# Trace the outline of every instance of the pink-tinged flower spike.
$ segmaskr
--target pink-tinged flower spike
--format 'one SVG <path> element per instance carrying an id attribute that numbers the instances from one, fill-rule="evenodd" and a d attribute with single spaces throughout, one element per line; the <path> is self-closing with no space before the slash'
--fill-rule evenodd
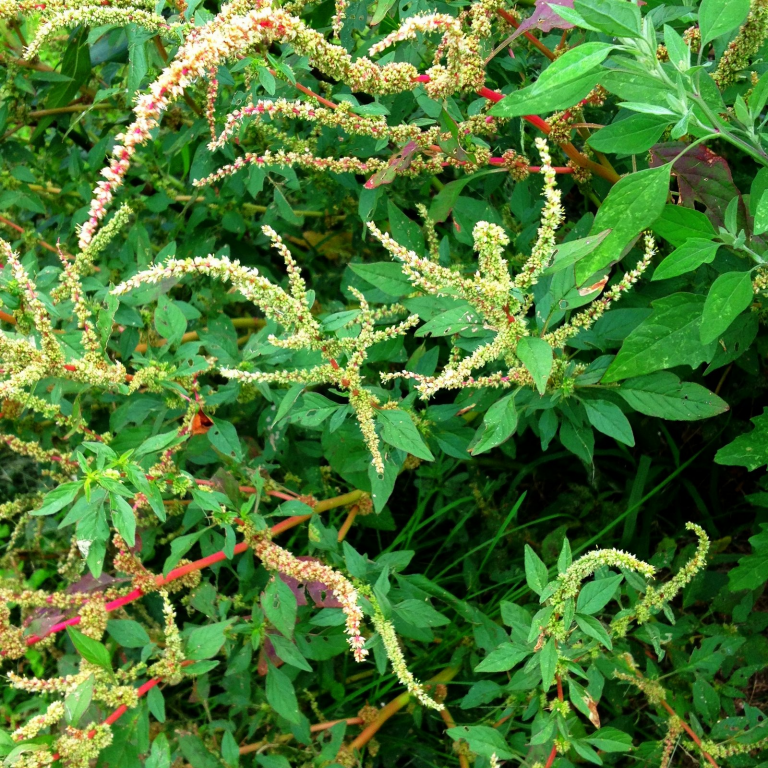
<path id="1" fill-rule="evenodd" d="M 384 95 L 413 90 L 419 73 L 413 65 L 403 62 L 395 62 L 379 65 L 365 57 L 354 59 L 343 47 L 329 43 L 322 34 L 310 28 L 300 19 L 283 10 L 265 6 L 264 0 L 258 0 L 255 9 L 249 10 L 241 0 L 226 4 L 211 22 L 192 30 L 170 64 L 139 98 L 134 110 L 135 120 L 117 139 L 109 166 L 102 171 L 103 181 L 98 182 L 90 204 L 89 217 L 80 230 L 79 247 L 84 250 L 90 243 L 116 192 L 122 185 L 137 148 L 149 140 L 152 130 L 158 126 L 163 113 L 183 95 L 185 89 L 223 63 L 259 44 L 267 46 L 275 42 L 290 43 L 297 54 L 307 56 L 311 65 L 333 79 L 343 82 L 353 91 Z M 484 80 L 483 62 L 479 52 L 479 39 L 471 34 L 451 33 L 445 48 L 446 65 L 435 65 L 425 74 L 427 91 L 434 97 L 445 97 L 457 92 L 480 88 Z"/>
<path id="2" fill-rule="evenodd" d="M 358 605 L 358 592 L 349 580 L 339 572 L 321 562 L 313 560 L 302 560 L 270 540 L 268 532 L 256 532 L 249 524 L 242 529 L 254 553 L 262 562 L 267 569 L 293 578 L 303 584 L 311 582 L 321 582 L 329 588 L 340 603 L 345 616 L 346 632 L 351 650 L 356 661 L 362 662 L 370 652 L 364 648 L 365 640 L 360 633 L 363 616 L 362 610 Z"/>
<path id="3" fill-rule="evenodd" d="M 440 32 L 444 35 L 448 34 L 461 35 L 461 26 L 457 18 L 446 14 L 435 13 L 433 14 L 412 16 L 406 19 L 400 28 L 391 33 L 371 47 L 369 51 L 370 55 L 377 55 L 398 42 L 416 39 L 418 33 Z"/>

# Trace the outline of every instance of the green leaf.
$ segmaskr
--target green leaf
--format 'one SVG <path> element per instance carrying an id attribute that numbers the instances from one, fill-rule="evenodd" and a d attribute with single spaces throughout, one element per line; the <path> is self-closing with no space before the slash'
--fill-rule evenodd
<path id="1" fill-rule="evenodd" d="M 526 543 L 524 551 L 524 558 L 526 581 L 530 589 L 538 595 L 541 595 L 548 582 L 548 570 L 546 566 L 530 546 Z"/>
<path id="2" fill-rule="evenodd" d="M 517 344 L 516 353 L 531 375 L 538 391 L 543 395 L 546 390 L 546 385 L 552 369 L 553 361 L 553 351 L 549 344 L 542 339 L 534 336 L 526 336 L 521 338 Z"/>
<path id="3" fill-rule="evenodd" d="M 565 420 L 560 429 L 560 440 L 565 447 L 577 456 L 587 465 L 591 465 L 593 460 L 594 450 L 594 435 L 591 427 L 583 424 L 575 424 L 569 420 Z"/>
<path id="4" fill-rule="evenodd" d="M 290 413 L 293 407 L 304 390 L 306 384 L 298 383 L 291 386 L 286 392 L 281 401 L 273 422 L 275 424 L 279 423 L 282 419 Z M 237 440 L 238 445 L 239 447 L 239 440 Z"/>
<path id="5" fill-rule="evenodd" d="M 600 728 L 595 734 L 585 739 L 594 747 L 604 752 L 624 752 L 632 749 L 632 739 L 628 734 L 612 727 Z"/>
<path id="6" fill-rule="evenodd" d="M 178 430 L 155 435 L 147 439 L 135 450 L 132 458 L 137 459 L 149 454 L 161 451 L 183 442 L 187 438 L 179 435 Z"/>
<path id="7" fill-rule="evenodd" d="M 154 319 L 155 327 L 160 336 L 166 339 L 169 346 L 174 346 L 180 342 L 187 327 L 187 321 L 183 313 L 179 308 L 176 303 L 163 294 L 158 299 L 157 306 L 154 313 Z"/>
<path id="8" fill-rule="evenodd" d="M 46 103 L 46 107 L 51 108 L 63 107 L 73 100 L 82 86 L 88 81 L 91 75 L 91 67 L 90 48 L 87 42 L 88 32 L 87 26 L 82 25 L 72 36 L 65 50 L 61 60 L 61 74 L 67 76 L 68 82 L 52 89 Z M 129 29 L 135 25 L 129 25 Z"/>
<path id="9" fill-rule="evenodd" d="M 575 0 L 573 7 L 592 28 L 614 37 L 641 37 L 641 16 L 638 6 L 621 0 Z"/>
<path id="10" fill-rule="evenodd" d="M 702 343 L 706 344 L 716 339 L 725 332 L 738 315 L 749 307 L 753 300 L 752 276 L 750 272 L 730 272 L 721 275 L 715 280 L 711 287 L 704 306 L 700 334 Z"/>
<path id="11" fill-rule="evenodd" d="M 424 256 L 425 248 L 424 236 L 419 225 L 407 216 L 389 199 L 387 208 L 391 232 L 392 237 L 401 245 L 420 256 Z"/>
<path id="12" fill-rule="evenodd" d="M 506 96 L 489 111 L 490 115 L 507 118 L 518 117 L 528 114 L 543 114 L 566 108 L 578 102 L 588 94 L 600 80 L 600 72 L 593 72 L 579 79 L 554 85 L 545 91 L 538 91 L 535 85 L 518 90 Z"/>
<path id="13" fill-rule="evenodd" d="M 612 650 L 612 641 L 608 632 L 600 621 L 592 616 L 576 613 L 574 617 L 577 624 L 583 633 L 597 640 L 608 649 Z"/>
<path id="14" fill-rule="evenodd" d="M 470 449 L 473 456 L 483 453 L 505 442 L 514 432 L 517 426 L 518 417 L 514 401 L 514 394 L 510 394 L 495 402 L 486 412 L 482 426 L 478 429 L 479 439 Z"/>
<path id="15" fill-rule="evenodd" d="M 530 655 L 530 651 L 526 647 L 510 643 L 503 643 L 486 656 L 475 668 L 475 672 L 483 672 L 487 673 L 500 672 L 505 672 L 511 669 Z"/>
<path id="16" fill-rule="evenodd" d="M 121 646 L 127 648 L 142 648 L 150 643 L 150 638 L 143 626 L 134 620 L 126 620 L 115 619 L 107 621 L 107 633 Z"/>
<path id="17" fill-rule="evenodd" d="M 754 224 L 753 231 L 755 235 L 764 234 L 768 229 L 768 188 L 762 192 L 757 202 L 754 217 Z"/>
<path id="18" fill-rule="evenodd" d="M 128 50 L 129 64 L 126 88 L 128 98 L 132 100 L 136 92 L 140 87 L 143 80 L 149 69 L 149 62 L 146 47 L 146 43 L 152 35 L 135 24 L 129 24 L 126 28 L 126 34 L 128 42 Z"/>
<path id="19" fill-rule="evenodd" d="M 103 644 L 89 637 L 73 627 L 69 626 L 67 632 L 76 650 L 84 659 L 93 664 L 111 672 L 112 668 L 109 651 Z"/>
<path id="20" fill-rule="evenodd" d="M 210 752 L 200 738 L 191 734 L 184 734 L 179 736 L 178 740 L 179 746 L 184 757 L 193 768 L 221 768 L 221 764 L 215 755 Z"/>
<path id="21" fill-rule="evenodd" d="M 236 428 L 230 422 L 217 418 L 212 418 L 213 426 L 208 430 L 207 435 L 211 445 L 226 456 L 237 462 L 242 462 L 243 458 L 243 452 Z"/>
<path id="22" fill-rule="evenodd" d="M 261 605 L 267 618 L 276 629 L 289 639 L 293 637 L 297 616 L 297 602 L 295 594 L 291 589 L 279 576 L 274 576 L 267 585 L 262 596 Z"/>
<path id="23" fill-rule="evenodd" d="M 631 377 L 636 377 L 662 369 L 685 365 L 695 368 L 701 363 L 711 360 L 716 348 L 716 342 L 703 345 L 700 338 L 704 298 L 696 294 L 678 293 L 656 300 L 652 305 L 653 313 L 633 330 L 625 340 L 618 354 L 602 378 L 602 383 L 608 383 Z"/>
<path id="24" fill-rule="evenodd" d="M 737 466 L 743 466 L 752 471 L 768 463 L 768 407 L 761 414 L 751 419 L 754 426 L 753 430 L 738 437 L 730 443 L 719 449 L 715 456 L 715 462 L 722 465 Z"/>
<path id="25" fill-rule="evenodd" d="M 554 274 L 574 264 L 582 258 L 595 250 L 606 237 L 610 234 L 610 230 L 606 230 L 602 232 L 585 238 L 564 242 L 556 246 L 551 265 L 544 270 L 541 274 Z"/>
<path id="26" fill-rule="evenodd" d="M 768 525 L 762 524 L 760 533 L 749 539 L 753 552 L 740 558 L 736 567 L 729 571 L 729 587 L 731 591 L 735 592 L 760 588 L 768 581 Z"/>
<path id="27" fill-rule="evenodd" d="M 702 45 L 734 29 L 742 24 L 748 15 L 750 8 L 750 0 L 702 0 L 699 10 L 699 24 Z"/>
<path id="28" fill-rule="evenodd" d="M 399 603 L 393 607 L 393 611 L 403 620 L 417 627 L 429 627 L 444 626 L 451 623 L 450 619 L 423 600 L 411 598 Z"/>
<path id="29" fill-rule="evenodd" d="M 171 542 L 171 553 L 164 563 L 163 572 L 165 577 L 169 573 L 200 538 L 206 530 L 202 529 L 193 533 L 184 535 L 176 538 Z"/>
<path id="30" fill-rule="evenodd" d="M 349 268 L 356 274 L 374 286 L 391 296 L 398 297 L 406 295 L 413 292 L 413 286 L 403 272 L 400 264 L 389 262 L 377 262 L 369 264 L 359 263 L 350 263 Z"/>
<path id="31" fill-rule="evenodd" d="M 697 675 L 692 687 L 692 699 L 694 707 L 699 714 L 711 721 L 715 721 L 719 718 L 721 706 L 720 701 L 720 697 L 716 690 L 705 680 L 701 677 Z"/>
<path id="32" fill-rule="evenodd" d="M 712 262 L 721 244 L 707 239 L 697 238 L 692 238 L 679 247 L 663 260 L 653 273 L 652 281 L 667 279 L 681 275 L 696 269 L 703 264 Z"/>
<path id="33" fill-rule="evenodd" d="M 31 516 L 45 516 L 54 514 L 72 502 L 83 487 L 82 481 L 74 482 L 64 483 L 48 493 L 43 500 L 43 505 L 38 509 L 31 512 Z"/>
<path id="34" fill-rule="evenodd" d="M 650 168 L 624 177 L 612 187 L 595 218 L 590 234 L 595 234 L 610 228 L 611 232 L 592 254 L 576 264 L 576 281 L 578 286 L 596 273 L 619 259 L 632 240 L 656 221 L 663 212 L 669 188 L 670 166 L 668 164 L 655 168 Z"/>
<path id="35" fill-rule="evenodd" d="M 558 656 L 555 639 L 550 637 L 545 644 L 539 653 L 539 660 L 542 677 L 542 682 L 543 690 L 546 691 L 550 688 L 554 680 Z"/>
<path id="36" fill-rule="evenodd" d="M 618 392 L 630 406 L 640 413 L 676 421 L 689 421 L 712 417 L 728 410 L 728 405 L 716 395 L 700 385 L 682 381 L 674 373 L 660 372 L 637 378 L 629 379 L 622 384 Z"/>
<path id="37" fill-rule="evenodd" d="M 489 726 L 464 726 L 450 727 L 446 732 L 449 738 L 455 741 L 462 739 L 468 742 L 470 750 L 481 756 L 489 758 L 495 754 L 498 759 L 511 759 L 515 756 L 510 750 L 504 738 L 498 730 Z"/>
<path id="38" fill-rule="evenodd" d="M 193 660 L 209 659 L 219 652 L 225 641 L 225 630 L 233 623 L 235 619 L 228 620 L 195 628 L 188 635 L 185 646 L 185 658 Z"/>
<path id="39" fill-rule="evenodd" d="M 378 421 L 382 426 L 382 439 L 391 445 L 424 460 L 433 461 L 434 457 L 426 444 L 409 414 L 401 410 L 378 409 L 376 413 Z"/>
<path id="40" fill-rule="evenodd" d="M 266 684 L 266 695 L 268 703 L 278 714 L 293 724 L 298 724 L 301 720 L 300 711 L 293 684 L 288 676 L 270 662 L 268 669 Z"/>
<path id="41" fill-rule="evenodd" d="M 239 747 L 237 741 L 230 731 L 226 731 L 222 737 L 221 756 L 225 763 L 232 768 L 238 768 L 240 758 Z"/>
<path id="42" fill-rule="evenodd" d="M 135 546 L 136 516 L 133 509 L 124 498 L 114 493 L 110 493 L 110 507 L 113 524 L 120 535 L 130 547 Z"/>
<path id="43" fill-rule="evenodd" d="M 613 597 L 618 587 L 623 579 L 623 575 L 616 575 L 587 582 L 582 586 L 577 599 L 576 609 L 579 614 L 592 615 L 603 609 Z"/>
<path id="44" fill-rule="evenodd" d="M 278 634 L 270 634 L 269 639 L 273 646 L 278 657 L 283 661 L 297 668 L 305 671 L 312 672 L 312 668 L 292 641 Z"/>
<path id="45" fill-rule="evenodd" d="M 595 42 L 582 44 L 566 52 L 553 61 L 547 68 L 542 71 L 533 87 L 534 92 L 543 93 L 552 88 L 565 83 L 581 79 L 600 65 L 615 47 L 610 44 Z"/>
<path id="46" fill-rule="evenodd" d="M 595 429 L 629 446 L 634 446 L 635 442 L 631 426 L 626 416 L 616 404 L 605 400 L 583 400 L 589 422 Z"/>
<path id="47" fill-rule="evenodd" d="M 65 713 L 65 718 L 68 725 L 77 726 L 80 719 L 90 705 L 93 695 L 93 691 L 95 679 L 92 673 L 70 693 L 66 696 L 64 701 Z"/>
<path id="48" fill-rule="evenodd" d="M 625 154 L 640 154 L 645 152 L 658 142 L 664 131 L 670 123 L 669 119 L 662 116 L 643 114 L 633 114 L 625 119 L 619 120 L 599 130 L 588 138 L 588 143 L 593 149 L 602 152 Z"/>
<path id="49" fill-rule="evenodd" d="M 471 182 L 481 177 L 498 171 L 484 171 L 478 173 L 466 175 L 445 185 L 432 200 L 429 211 L 429 218 L 438 223 L 445 221 L 459 198 L 464 187 Z"/>
<path id="50" fill-rule="evenodd" d="M 690 238 L 713 239 L 716 233 L 712 224 L 704 213 L 678 205 L 669 204 L 664 207 L 662 215 L 653 225 L 653 230 L 656 234 L 669 242 L 676 247 L 682 246 Z"/>

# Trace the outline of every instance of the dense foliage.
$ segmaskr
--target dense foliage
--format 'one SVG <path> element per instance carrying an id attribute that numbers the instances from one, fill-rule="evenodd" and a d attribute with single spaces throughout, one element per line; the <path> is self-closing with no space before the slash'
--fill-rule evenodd
<path id="1" fill-rule="evenodd" d="M 0 445 L 0 651 L 3 667 L 0 757 L 8 767 L 447 766 L 700 765 L 768 766 L 768 517 L 766 372 L 768 272 L 768 0 L 538 0 L 509 7 L 499 0 L 274 1 L 0 0 L 0 229 Z"/>

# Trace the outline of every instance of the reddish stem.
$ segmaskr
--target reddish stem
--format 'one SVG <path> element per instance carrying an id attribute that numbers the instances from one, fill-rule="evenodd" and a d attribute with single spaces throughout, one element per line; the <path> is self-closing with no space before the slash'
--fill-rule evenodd
<path id="1" fill-rule="evenodd" d="M 555 54 L 551 51 L 539 40 L 529 32 L 525 31 L 522 35 L 530 42 L 544 55 L 552 62 L 556 57 Z M 497 13 L 516 29 L 519 28 L 520 24 L 514 16 L 508 12 L 502 9 L 498 9 Z"/>

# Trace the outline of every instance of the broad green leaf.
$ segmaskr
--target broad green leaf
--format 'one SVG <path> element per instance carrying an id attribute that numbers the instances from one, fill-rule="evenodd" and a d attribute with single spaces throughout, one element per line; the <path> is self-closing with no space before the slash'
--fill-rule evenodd
<path id="1" fill-rule="evenodd" d="M 581 630 L 585 634 L 597 640 L 608 649 L 612 650 L 612 641 L 608 632 L 600 621 L 592 616 L 576 613 L 574 617 L 577 624 Z"/>
<path id="2" fill-rule="evenodd" d="M 699 10 L 699 24 L 702 45 L 739 26 L 745 21 L 750 9 L 750 0 L 702 0 Z"/>
<path id="3" fill-rule="evenodd" d="M 558 655 L 555 638 L 550 637 L 545 644 L 539 653 L 539 660 L 542 677 L 542 686 L 544 691 L 548 690 L 554 681 Z"/>
<path id="4" fill-rule="evenodd" d="M 429 217 L 434 221 L 439 223 L 446 220 L 461 194 L 466 185 L 479 178 L 499 171 L 491 170 L 472 174 L 468 174 L 445 185 L 432 200 L 429 210 Z M 412 286 L 408 292 L 413 291 Z M 500 104 L 504 103 L 503 99 Z"/>
<path id="5" fill-rule="evenodd" d="M 549 344 L 542 339 L 534 336 L 525 336 L 519 340 L 516 350 L 517 355 L 531 375 L 538 391 L 543 395 L 546 390 L 546 385 L 553 366 L 553 351 Z"/>
<path id="6" fill-rule="evenodd" d="M 120 535 L 131 548 L 135 545 L 136 518 L 134 510 L 126 500 L 117 494 L 110 493 L 110 507 L 113 524 Z"/>
<path id="7" fill-rule="evenodd" d="M 763 524 L 759 533 L 749 539 L 753 552 L 739 559 L 737 566 L 729 571 L 729 589 L 734 592 L 762 588 L 768 579 L 768 525 Z"/>
<path id="8" fill-rule="evenodd" d="M 543 93 L 549 89 L 569 82 L 581 79 L 601 64 L 613 49 L 613 45 L 597 42 L 585 43 L 570 50 L 557 58 L 542 72 L 533 86 L 534 92 Z"/>
<path id="9" fill-rule="evenodd" d="M 730 272 L 721 275 L 715 280 L 711 287 L 704 305 L 700 330 L 700 336 L 702 343 L 706 344 L 715 340 L 722 335 L 736 318 L 740 314 L 750 306 L 753 300 L 752 276 L 750 272 Z"/>
<path id="10" fill-rule="evenodd" d="M 186 330 L 187 326 L 187 321 L 183 313 L 176 304 L 165 295 L 161 295 L 158 299 L 157 306 L 154 313 L 154 319 L 155 327 L 160 336 L 167 340 L 168 345 L 172 346 L 178 344 Z"/>
<path id="11" fill-rule="evenodd" d="M 585 256 L 595 250 L 606 237 L 610 234 L 610 229 L 605 231 L 585 238 L 564 242 L 556 246 L 551 265 L 541 272 L 546 275 L 558 272 L 575 263 Z"/>
<path id="12" fill-rule="evenodd" d="M 433 461 L 434 457 L 425 442 L 409 414 L 401 410 L 378 409 L 376 413 L 378 421 L 382 426 L 382 439 L 391 445 L 424 460 Z"/>
<path id="13" fill-rule="evenodd" d="M 629 446 L 634 446 L 635 442 L 631 426 L 626 416 L 616 404 L 605 400 L 584 400 L 583 402 L 590 424 L 599 431 Z"/>
<path id="14" fill-rule="evenodd" d="M 193 660 L 209 659 L 219 652 L 225 641 L 225 630 L 233 623 L 235 619 L 228 620 L 195 628 L 188 635 L 185 647 L 185 658 Z"/>
<path id="15" fill-rule="evenodd" d="M 678 205 L 667 204 L 664 208 L 660 218 L 652 226 L 653 231 L 676 247 L 682 246 L 690 238 L 713 239 L 716 233 L 712 224 L 704 213 Z"/>
<path id="16" fill-rule="evenodd" d="M 594 452 L 594 435 L 591 426 L 583 424 L 574 424 L 569 420 L 565 420 L 561 426 L 559 436 L 563 446 L 573 453 L 587 465 L 591 465 L 593 460 Z"/>
<path id="17" fill-rule="evenodd" d="M 411 598 L 399 603 L 392 608 L 395 614 L 405 621 L 417 627 L 427 627 L 444 626 L 450 624 L 450 619 L 423 600 Z"/>
<path id="18" fill-rule="evenodd" d="M 236 428 L 230 422 L 217 418 L 212 418 L 213 424 L 207 433 L 207 437 L 213 447 L 229 458 L 237 462 L 243 461 L 243 452 Z"/>
<path id="19" fill-rule="evenodd" d="M 71 482 L 69 483 L 64 483 L 48 493 L 43 500 L 43 505 L 38 509 L 29 513 L 34 516 L 45 516 L 54 514 L 72 502 L 83 487 L 83 482 Z"/>
<path id="20" fill-rule="evenodd" d="M 694 707 L 698 713 L 711 721 L 717 720 L 720 714 L 721 707 L 719 693 L 704 679 L 698 674 L 691 690 Z"/>
<path id="21" fill-rule="evenodd" d="M 600 72 L 593 72 L 578 79 L 556 84 L 551 86 L 545 90 L 538 90 L 536 84 L 514 92 L 506 96 L 489 111 L 489 115 L 508 118 L 517 117 L 528 114 L 543 114 L 566 108 L 578 102 L 588 94 L 600 80 Z"/>
<path id="22" fill-rule="evenodd" d="M 755 427 L 751 431 L 741 435 L 730 443 L 720 448 L 715 456 L 715 463 L 732 466 L 743 466 L 752 471 L 768 463 L 768 409 L 765 409 L 762 414 L 750 419 Z"/>
<path id="23" fill-rule="evenodd" d="M 514 394 L 510 394 L 495 402 L 486 412 L 482 426 L 478 429 L 479 439 L 470 449 L 473 456 L 483 453 L 505 442 L 514 432 L 517 426 L 517 413 L 514 401 Z"/>
<path id="24" fill-rule="evenodd" d="M 678 293 L 656 300 L 653 304 L 653 313 L 633 330 L 625 340 L 618 354 L 603 377 L 602 382 L 607 383 L 681 365 L 688 365 L 695 369 L 700 363 L 710 361 L 715 352 L 716 342 L 703 345 L 700 338 L 704 298 L 696 294 Z"/>
<path id="25" fill-rule="evenodd" d="M 597 749 L 606 752 L 624 752 L 632 749 L 632 739 L 629 734 L 612 727 L 606 727 L 600 729 L 591 736 L 587 737 L 586 740 Z"/>
<path id="26" fill-rule="evenodd" d="M 641 17 L 639 8 L 633 3 L 622 0 L 575 0 L 573 7 L 591 27 L 612 36 L 619 37 L 641 37 Z"/>
<path id="27" fill-rule="evenodd" d="M 286 582 L 282 580 L 278 575 L 270 580 L 262 595 L 261 604 L 267 618 L 276 629 L 289 639 L 293 638 L 293 635 L 297 617 L 297 600 L 293 591 Z"/>
<path id="28" fill-rule="evenodd" d="M 305 384 L 298 383 L 291 386 L 286 392 L 281 401 L 274 419 L 274 425 L 279 422 L 290 413 L 297 400 L 304 390 Z M 232 431 L 228 434 L 224 434 L 224 445 L 228 444 L 232 446 L 236 444 L 239 452 L 240 447 L 240 443 L 236 432 L 232 426 Z M 214 425 L 219 426 L 222 422 L 214 419 Z M 210 442 L 214 443 L 212 437 Z M 220 448 L 225 453 L 227 451 Z"/>
<path id="29" fill-rule="evenodd" d="M 643 114 L 633 114 L 627 118 L 616 121 L 592 134 L 588 140 L 589 145 L 597 151 L 622 154 L 639 154 L 645 152 L 658 142 L 666 127 L 670 124 L 670 120 L 662 116 Z"/>
<path id="30" fill-rule="evenodd" d="M 403 272 L 400 264 L 391 262 L 375 262 L 373 263 L 350 263 L 349 268 L 367 282 L 393 297 L 399 297 L 413 292 L 413 286 Z"/>
<path id="31" fill-rule="evenodd" d="M 157 452 L 169 448 L 182 442 L 187 438 L 179 435 L 178 430 L 155 435 L 146 440 L 134 451 L 133 458 L 137 459 L 145 455 Z"/>
<path id="32" fill-rule="evenodd" d="M 425 250 L 424 236 L 419 225 L 403 213 L 390 199 L 388 202 L 388 212 L 391 234 L 394 239 L 401 245 L 423 257 Z"/>
<path id="33" fill-rule="evenodd" d="M 596 216 L 590 234 L 595 234 L 610 228 L 611 232 L 594 252 L 576 264 L 576 281 L 578 285 L 619 259 L 632 240 L 657 220 L 664 210 L 669 186 L 670 165 L 661 166 L 630 174 L 613 186 Z"/>
<path id="34" fill-rule="evenodd" d="M 511 669 L 530 655 L 530 651 L 526 647 L 510 643 L 503 643 L 486 656 L 486 658 L 475 667 L 475 672 L 484 672 L 488 673 L 497 672 L 505 672 Z"/>
<path id="35" fill-rule="evenodd" d="M 692 238 L 679 247 L 663 260 L 654 272 L 652 279 L 654 281 L 675 277 L 694 270 L 705 263 L 712 263 L 721 244 L 710 240 L 699 238 Z"/>
<path id="36" fill-rule="evenodd" d="M 152 742 L 151 752 L 146 761 L 145 768 L 170 768 L 171 764 L 171 750 L 165 733 L 159 732 Z M 157 690 L 157 688 L 153 688 L 151 692 Z"/>
<path id="37" fill-rule="evenodd" d="M 200 738 L 192 734 L 181 734 L 178 739 L 179 746 L 184 757 L 193 768 L 221 768 L 221 763 L 215 755 L 211 753 Z"/>
<path id="38" fill-rule="evenodd" d="M 446 733 L 450 739 L 455 740 L 463 739 L 468 742 L 470 750 L 488 759 L 494 755 L 501 759 L 511 759 L 515 756 L 510 750 L 504 738 L 498 730 L 489 726 L 476 725 L 471 727 L 466 725 L 449 728 Z"/>
<path id="39" fill-rule="evenodd" d="M 292 641 L 278 634 L 270 634 L 269 639 L 273 646 L 278 657 L 283 661 L 297 668 L 305 671 L 312 672 L 312 668 Z"/>
<path id="40" fill-rule="evenodd" d="M 712 417 L 728 410 L 728 404 L 704 387 L 695 383 L 683 382 L 673 374 L 666 371 L 626 380 L 617 391 L 632 408 L 641 413 L 670 420 L 689 421 Z"/>
<path id="41" fill-rule="evenodd" d="M 548 581 L 548 570 L 546 566 L 533 549 L 526 543 L 524 551 L 524 563 L 525 567 L 526 581 L 530 589 L 538 595 L 541 595 Z"/>
<path id="42" fill-rule="evenodd" d="M 623 579 L 622 575 L 614 575 L 592 581 L 589 581 L 584 584 L 579 592 L 577 600 L 576 609 L 579 614 L 591 615 L 596 613 L 603 609 L 614 596 Z"/>
<path id="43" fill-rule="evenodd" d="M 93 695 L 93 691 L 95 679 L 92 673 L 70 693 L 64 699 L 65 717 L 67 724 L 76 727 L 80 719 L 90 705 Z"/>
<path id="44" fill-rule="evenodd" d="M 121 646 L 127 648 L 140 648 L 145 646 L 150 643 L 150 638 L 143 626 L 136 621 L 132 620 L 112 619 L 107 622 L 107 633 Z"/>
<path id="45" fill-rule="evenodd" d="M 270 662 L 268 669 L 266 684 L 266 695 L 268 703 L 277 713 L 291 723 L 298 724 L 300 720 L 300 714 L 298 702 L 293 684 L 288 676 Z"/>
<path id="46" fill-rule="evenodd" d="M 73 627 L 69 626 L 67 632 L 76 650 L 84 659 L 93 664 L 111 672 L 112 668 L 109 651 L 103 644 L 89 637 Z"/>

